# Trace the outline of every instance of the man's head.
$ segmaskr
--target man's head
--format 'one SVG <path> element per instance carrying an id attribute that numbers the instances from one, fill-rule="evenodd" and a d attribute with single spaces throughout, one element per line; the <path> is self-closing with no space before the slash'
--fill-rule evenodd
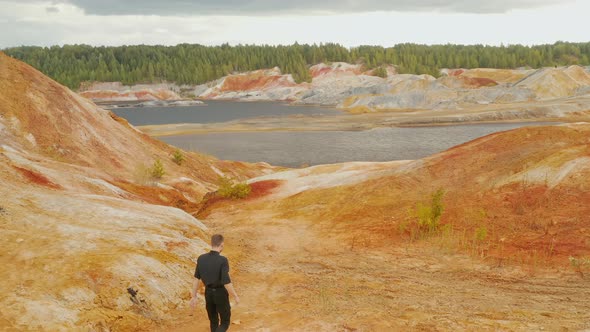
<path id="1" fill-rule="evenodd" d="M 219 234 L 214 234 L 211 238 L 211 245 L 212 249 L 220 252 L 223 250 L 224 240 L 224 239 L 223 235 Z"/>

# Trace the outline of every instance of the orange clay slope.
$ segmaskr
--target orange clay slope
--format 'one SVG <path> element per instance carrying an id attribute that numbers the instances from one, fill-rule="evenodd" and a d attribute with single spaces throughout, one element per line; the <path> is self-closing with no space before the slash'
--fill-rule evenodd
<path id="1" fill-rule="evenodd" d="M 153 165 L 156 160 L 161 160 L 167 173 L 161 181 L 175 186 L 186 177 L 196 181 L 188 181 L 180 186 L 186 190 L 191 187 L 190 193 L 198 200 L 215 185 L 219 176 L 225 172 L 231 177 L 246 178 L 259 174 L 264 169 L 270 169 L 266 164 L 252 165 L 240 163 L 219 161 L 211 157 L 199 154 L 184 152 L 186 160 L 180 167 L 172 161 L 172 155 L 175 149 L 140 132 L 110 111 L 104 110 L 45 76 L 33 68 L 0 53 L 0 103 L 3 126 L 0 137 L 5 142 L 11 142 L 10 147 L 34 152 L 53 160 L 83 167 L 98 168 L 110 176 L 108 182 L 124 182 L 131 179 L 143 176 L 145 169 Z"/>
<path id="2" fill-rule="evenodd" d="M 243 178 L 265 174 L 273 170 L 270 166 L 218 161 L 211 157 L 185 152 L 186 161 L 180 165 L 173 163 L 171 157 L 174 149 L 141 133 L 127 123 L 46 77 L 31 67 L 0 53 L 0 204 L 0 233 L 2 240 L 0 283 L 0 331 L 26 330 L 136 330 L 147 329 L 168 318 L 171 311 L 184 302 L 194 256 L 206 248 L 207 228 L 190 214 L 196 207 L 203 194 L 215 188 L 219 175 Z M 165 173 L 160 179 L 152 178 L 148 169 L 157 158 L 162 161 Z M 135 297 L 128 293 L 129 286 L 139 292 Z"/>
<path id="3" fill-rule="evenodd" d="M 541 262 L 569 266 L 569 257 L 585 257 L 590 255 L 590 124 L 581 123 L 543 127 L 531 127 L 493 134 L 421 160 L 386 163 L 353 163 L 312 167 L 307 169 L 282 172 L 251 180 L 255 188 L 274 187 L 265 191 L 263 204 L 285 218 L 303 218 L 313 221 L 316 226 L 329 228 L 331 236 L 347 241 L 356 236 L 371 238 L 371 243 L 395 245 L 422 238 L 417 229 L 415 212 L 417 203 L 429 204 L 432 194 L 439 189 L 444 190 L 444 211 L 439 232 L 432 238 L 446 241 L 455 248 L 475 253 L 492 261 L 526 263 Z M 200 213 L 204 218 L 217 209 L 215 203 Z M 218 203 L 217 208 L 223 206 L 223 201 Z"/>
<path id="4" fill-rule="evenodd" d="M 226 254 L 232 263 L 232 278 L 243 302 L 232 311 L 235 331 L 576 331 L 590 329 L 589 265 L 581 265 L 579 270 L 569 262 L 569 256 L 582 263 L 590 255 L 590 124 L 569 124 L 547 127 L 531 127 L 493 134 L 421 160 L 380 163 L 359 162 L 318 166 L 275 173 L 251 180 L 252 196 L 244 200 L 210 199 L 199 215 L 212 230 L 226 232 Z M 444 211 L 439 229 L 431 234 L 419 232 L 414 211 L 417 203 L 429 204 L 432 193 L 442 188 L 446 192 L 443 199 Z M 201 306 L 194 313 L 180 307 L 171 331 L 198 331 L 207 329 L 206 314 Z"/>

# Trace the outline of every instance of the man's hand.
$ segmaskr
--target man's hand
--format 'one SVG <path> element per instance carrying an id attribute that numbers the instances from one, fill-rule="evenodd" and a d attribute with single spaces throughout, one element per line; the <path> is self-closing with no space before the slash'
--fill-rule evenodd
<path id="1" fill-rule="evenodd" d="M 198 297 L 196 296 L 195 296 L 191 298 L 190 303 L 190 307 L 193 309 L 195 309 L 197 304 Z"/>
<path id="2" fill-rule="evenodd" d="M 199 279 L 195 278 L 193 282 L 192 292 L 191 293 L 192 297 L 190 301 L 190 307 L 195 310 L 196 304 L 197 306 L 199 285 L 201 283 Z M 203 285 L 204 287 L 204 282 Z"/>
<path id="3" fill-rule="evenodd" d="M 239 296 L 237 294 L 234 288 L 232 283 L 228 283 L 230 284 L 225 284 L 224 286 L 228 292 L 228 293 L 232 295 L 235 301 L 235 305 L 238 305 L 240 302 Z"/>

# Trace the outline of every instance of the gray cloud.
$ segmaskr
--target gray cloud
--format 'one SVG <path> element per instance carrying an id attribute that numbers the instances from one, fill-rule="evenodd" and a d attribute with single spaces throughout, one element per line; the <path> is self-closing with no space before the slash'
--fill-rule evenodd
<path id="1" fill-rule="evenodd" d="M 297 1 L 285 0 L 179 0 L 128 0 L 124 1 L 116 0 L 63 0 L 83 9 L 87 14 L 102 15 L 160 15 L 173 16 L 214 14 L 219 15 L 241 15 L 264 14 L 297 13 L 346 13 L 380 11 L 450 12 L 465 13 L 503 13 L 515 9 L 534 8 L 554 4 L 563 4 L 564 0 L 322 0 L 301 0 Z"/>
<path id="2" fill-rule="evenodd" d="M 389 46 L 399 43 L 410 42 L 428 44 L 456 43 L 461 44 L 529 44 L 552 43 L 558 40 L 581 42 L 589 41 L 585 24 L 587 14 L 590 10 L 590 1 L 582 0 L 560 3 L 556 6 L 537 8 L 546 3 L 535 2 L 528 10 L 511 12 L 500 15 L 484 15 L 472 14 L 456 15 L 447 13 L 465 12 L 476 0 L 462 2 L 470 5 L 465 8 L 461 7 L 460 2 L 440 1 L 428 4 L 423 1 L 412 7 L 409 2 L 395 0 L 397 5 L 406 3 L 405 9 L 413 12 L 393 12 L 354 13 L 388 8 L 375 6 L 375 0 L 368 0 L 364 9 L 356 11 L 351 10 L 360 6 L 352 0 L 343 0 L 338 12 L 349 15 L 273 15 L 274 12 L 311 14 L 327 7 L 310 5 L 309 0 L 301 0 L 301 8 L 286 5 L 281 8 L 272 7 L 262 11 L 253 5 L 248 10 L 234 1 L 235 8 L 228 8 L 226 0 L 217 0 L 222 4 L 209 2 L 207 15 L 202 15 L 204 10 L 187 0 L 181 4 L 175 0 L 165 2 L 143 1 L 144 6 L 134 1 L 135 8 L 104 0 L 101 14 L 89 7 L 84 11 L 70 2 L 79 0 L 0 0 L 0 48 L 22 45 L 39 45 L 44 46 L 80 43 L 95 45 L 154 44 L 172 45 L 183 43 L 197 43 L 209 45 L 217 45 L 226 42 L 233 44 L 278 44 L 336 42 L 349 46 L 356 46 L 365 44 Z M 493 12 L 498 12 L 499 8 L 515 8 L 533 3 L 521 0 L 515 5 L 497 7 L 502 0 L 488 0 L 495 5 Z M 47 13 L 46 7 L 56 7 L 60 12 Z M 123 14 L 135 14 L 127 17 L 117 16 Z M 116 7 L 112 10 L 105 10 L 111 5 Z M 432 10 L 444 13 L 425 13 Z M 241 16 L 223 16 L 233 13 Z M 486 7 L 478 7 L 480 13 Z M 141 13 L 151 14 L 144 17 Z"/>

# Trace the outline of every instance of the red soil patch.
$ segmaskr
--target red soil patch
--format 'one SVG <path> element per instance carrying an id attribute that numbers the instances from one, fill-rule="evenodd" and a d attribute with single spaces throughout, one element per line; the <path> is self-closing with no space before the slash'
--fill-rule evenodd
<path id="1" fill-rule="evenodd" d="M 152 204 L 170 206 L 179 208 L 189 213 L 192 213 L 198 209 L 198 205 L 190 201 L 181 193 L 175 190 L 171 190 L 167 189 L 149 186 L 144 186 L 128 182 L 123 180 L 121 180 L 110 183 L 122 189 L 139 197 L 146 202 Z"/>
<path id="2" fill-rule="evenodd" d="M 136 98 L 140 100 L 149 99 L 153 99 L 154 95 L 151 92 L 147 91 L 137 91 L 133 93 Z"/>
<path id="3" fill-rule="evenodd" d="M 221 91 L 243 91 L 258 90 L 272 86 L 292 86 L 293 84 L 286 80 L 284 76 L 274 75 L 266 75 L 259 73 L 248 75 L 244 75 L 228 76 L 224 81 Z"/>
<path id="4" fill-rule="evenodd" d="M 495 81 L 489 78 L 481 78 L 477 77 L 477 78 L 466 77 L 462 77 L 465 83 L 471 86 L 476 87 L 486 87 L 495 86 L 499 84 Z"/>
<path id="5" fill-rule="evenodd" d="M 345 67 L 343 68 L 339 67 L 333 68 L 329 66 L 323 67 L 317 66 L 313 66 L 310 70 L 311 74 L 313 78 L 323 75 L 331 73 L 350 73 L 355 75 L 359 75 L 363 73 L 362 72 L 358 66 L 354 67 Z"/>
<path id="6" fill-rule="evenodd" d="M 143 90 L 131 92 L 104 91 L 103 91 L 100 90 L 96 91 L 85 91 L 78 93 L 86 98 L 91 99 L 99 99 L 97 100 L 128 98 L 133 98 L 139 100 L 147 101 L 154 100 L 165 100 L 170 99 L 176 97 L 173 92 L 164 90 L 160 91 L 155 91 Z"/>
<path id="7" fill-rule="evenodd" d="M 313 78 L 326 74 L 332 71 L 333 70 L 329 67 L 323 67 L 319 69 L 317 68 L 313 68 L 311 69 L 311 73 Z"/>
<path id="8" fill-rule="evenodd" d="M 243 200 L 238 200 L 222 197 L 215 192 L 211 192 L 206 195 L 205 196 L 200 204 L 200 207 L 197 213 L 197 217 L 203 219 L 207 217 L 214 208 L 218 208 L 226 204 L 231 204 L 231 202 L 249 201 L 261 198 L 272 193 L 274 189 L 280 186 L 285 181 L 281 180 L 265 180 L 250 184 L 251 192 L 247 198 Z"/>
<path id="9" fill-rule="evenodd" d="M 495 86 L 499 84 L 496 81 L 490 78 L 482 77 L 474 77 L 462 76 L 466 71 L 462 69 L 455 69 L 453 70 L 448 70 L 446 74 L 450 77 L 454 77 L 461 80 L 465 85 L 471 87 L 475 88 L 484 87 Z"/>
<path id="10" fill-rule="evenodd" d="M 482 246 L 488 256 L 500 259 L 522 260 L 526 263 L 532 263 L 536 260 L 546 263 L 557 262 L 566 262 L 569 256 L 585 256 L 590 254 L 590 231 L 587 217 L 590 204 L 590 193 L 566 187 L 550 189 L 543 185 L 527 186 L 520 184 L 512 184 L 501 189 L 501 193 L 487 192 L 476 206 L 486 212 L 485 216 L 476 222 L 470 217 L 469 206 L 461 205 L 470 198 L 456 191 L 448 202 L 446 220 L 453 222 L 453 226 L 466 231 L 472 238 L 477 227 L 487 229 L 486 245 Z"/>
<path id="11" fill-rule="evenodd" d="M 268 195 L 272 193 L 274 189 L 281 185 L 285 181 L 277 180 L 267 180 L 263 181 L 255 182 L 251 184 L 251 192 L 248 198 L 250 199 L 254 199 L 262 197 Z"/>
<path id="12" fill-rule="evenodd" d="M 123 96 L 130 96 L 127 94 L 123 94 L 111 91 L 85 91 L 80 93 L 80 95 L 86 98 L 91 99 L 108 99 L 115 98 Z"/>
<path id="13" fill-rule="evenodd" d="M 185 241 L 166 241 L 165 244 L 168 251 L 171 251 L 175 249 L 176 248 L 186 248 L 188 247 L 188 243 Z"/>
<path id="14" fill-rule="evenodd" d="M 15 166 L 12 167 L 17 170 L 21 174 L 29 180 L 29 182 L 54 189 L 61 189 L 63 188 L 59 185 L 54 183 L 48 179 L 48 178 L 41 174 L 27 169 Z"/>
<path id="15" fill-rule="evenodd" d="M 456 69 L 454 70 L 449 70 L 448 75 L 451 76 L 458 76 L 462 75 L 465 71 L 466 70 L 460 69 Z"/>

